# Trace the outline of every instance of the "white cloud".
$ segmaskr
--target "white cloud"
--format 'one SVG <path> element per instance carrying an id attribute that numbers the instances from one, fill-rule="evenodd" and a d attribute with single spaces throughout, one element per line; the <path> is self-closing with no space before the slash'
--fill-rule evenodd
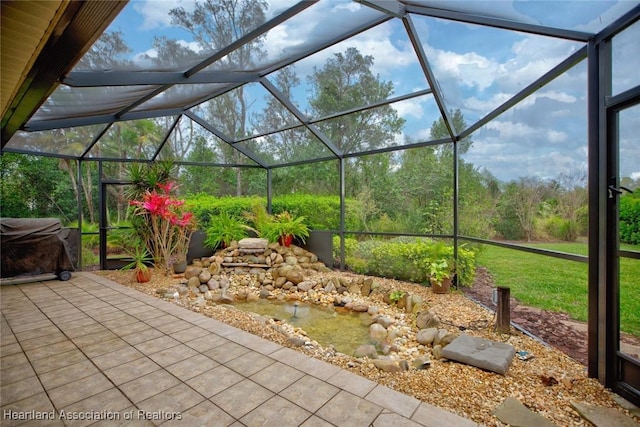
<path id="1" fill-rule="evenodd" d="M 434 49 L 430 49 L 430 54 L 426 54 L 434 63 L 436 71 L 436 75 L 445 75 L 456 80 L 460 85 L 469 86 L 475 86 L 482 91 L 491 86 L 496 78 L 496 74 L 499 70 L 498 64 L 481 55 L 476 52 L 472 52 L 461 54 L 454 52 Z"/>
<path id="2" fill-rule="evenodd" d="M 157 0 L 141 0 L 135 2 L 133 6 L 136 11 L 143 17 L 143 23 L 141 29 L 146 30 L 150 30 L 158 28 L 167 27 L 171 26 L 171 16 L 169 15 L 169 11 L 174 8 L 181 6 L 188 10 L 192 10 L 193 3 L 189 1 L 177 0 L 173 1 Z"/>
<path id="3" fill-rule="evenodd" d="M 420 102 L 416 102 L 414 98 L 409 100 L 407 100 L 393 104 L 393 107 L 398 113 L 400 117 L 412 116 L 418 119 L 424 117 L 424 111 L 422 106 Z"/>

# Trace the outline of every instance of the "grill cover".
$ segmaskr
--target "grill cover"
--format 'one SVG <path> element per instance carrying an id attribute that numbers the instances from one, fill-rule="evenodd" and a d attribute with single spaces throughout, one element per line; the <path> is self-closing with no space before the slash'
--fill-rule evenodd
<path id="1" fill-rule="evenodd" d="M 73 261 L 76 257 L 77 249 L 76 241 L 77 233 L 73 233 L 73 229 L 63 228 L 58 218 L 42 218 L 34 219 L 12 218 L 0 218 L 1 266 L 0 277 L 4 278 L 25 275 L 34 275 L 52 273 L 58 274 L 64 271 L 74 271 Z"/>

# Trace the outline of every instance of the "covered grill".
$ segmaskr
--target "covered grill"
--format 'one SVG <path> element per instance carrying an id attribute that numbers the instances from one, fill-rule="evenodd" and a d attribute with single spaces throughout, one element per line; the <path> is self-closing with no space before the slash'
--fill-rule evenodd
<path id="1" fill-rule="evenodd" d="M 27 277 L 48 274 L 54 274 L 61 280 L 67 280 L 72 277 L 70 272 L 75 269 L 74 265 L 77 260 L 78 238 L 77 230 L 62 227 L 60 220 L 53 218 L 27 219 L 20 218 L 0 218 L 1 265 L 0 277 L 7 278 Z"/>

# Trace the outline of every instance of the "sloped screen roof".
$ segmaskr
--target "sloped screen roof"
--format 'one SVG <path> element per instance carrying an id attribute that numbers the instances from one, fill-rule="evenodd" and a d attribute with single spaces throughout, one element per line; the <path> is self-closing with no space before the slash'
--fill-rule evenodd
<path id="1" fill-rule="evenodd" d="M 151 160 L 162 158 L 199 162 L 191 154 L 198 143 L 217 153 L 232 149 L 241 154 L 242 164 L 266 167 L 340 157 L 429 143 L 429 126 L 442 117 L 450 130 L 451 140 L 457 140 L 482 127 L 499 112 L 565 73 L 586 58 L 589 39 L 638 5 L 638 1 L 562 2 L 548 2 L 526 1 L 373 1 L 324 0 L 297 3 L 285 1 L 210 2 L 211 8 L 191 1 L 172 2 L 156 1 L 131 1 L 119 14 L 106 31 L 19 132 L 15 134 L 3 149 L 89 159 L 134 159 Z M 565 112 L 572 99 L 584 99 L 587 87 L 567 85 L 562 93 L 547 91 L 549 114 Z M 632 81 L 640 56 L 630 39 L 627 47 L 631 64 L 616 71 Z M 464 115 L 468 129 L 455 129 L 449 114 L 457 109 Z M 233 21 L 226 6 L 236 2 Z M 377 132 L 368 131 L 375 124 Z"/>

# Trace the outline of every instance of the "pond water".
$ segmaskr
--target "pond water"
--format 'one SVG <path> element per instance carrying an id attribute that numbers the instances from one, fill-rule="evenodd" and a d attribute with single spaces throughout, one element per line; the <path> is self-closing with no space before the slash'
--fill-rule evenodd
<path id="1" fill-rule="evenodd" d="M 349 311 L 343 313 L 337 311 L 331 307 L 319 307 L 297 302 L 280 302 L 262 299 L 256 301 L 235 303 L 234 307 L 244 311 L 258 314 L 284 321 L 289 324 L 300 328 L 306 332 L 309 338 L 324 346 L 333 345 L 337 351 L 347 354 L 352 355 L 357 347 L 369 343 L 369 322 L 370 316 L 366 313 L 357 313 Z"/>

